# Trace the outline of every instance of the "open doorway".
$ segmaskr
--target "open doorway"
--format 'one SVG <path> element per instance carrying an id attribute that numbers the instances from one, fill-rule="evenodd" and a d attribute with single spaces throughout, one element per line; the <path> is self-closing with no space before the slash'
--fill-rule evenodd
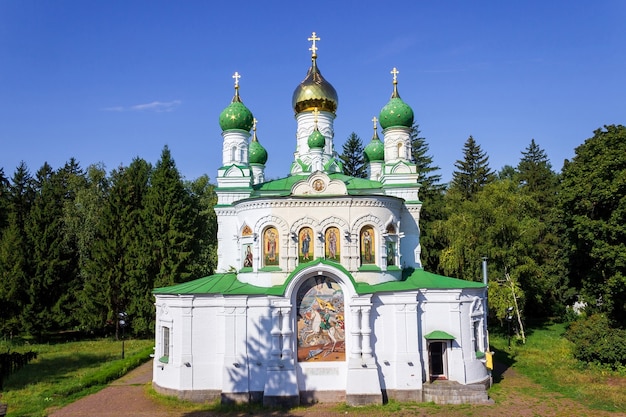
<path id="1" fill-rule="evenodd" d="M 428 345 L 429 361 L 429 373 L 431 381 L 438 380 L 447 380 L 447 341 L 430 341 Z"/>

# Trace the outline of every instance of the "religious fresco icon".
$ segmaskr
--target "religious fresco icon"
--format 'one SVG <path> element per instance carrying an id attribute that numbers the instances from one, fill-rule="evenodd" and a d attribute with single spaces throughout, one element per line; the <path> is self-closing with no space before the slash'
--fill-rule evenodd
<path id="1" fill-rule="evenodd" d="M 297 321 L 297 356 L 299 362 L 306 362 L 345 361 L 345 331 L 344 298 L 343 291 L 337 282 L 331 278 L 323 276 L 317 276 L 306 280 L 298 290 L 297 297 L 298 316 Z"/>
<path id="2" fill-rule="evenodd" d="M 339 236 L 339 230 L 335 227 L 331 227 L 326 230 L 325 235 L 325 243 L 326 241 L 325 250 L 325 257 L 330 260 L 339 261 L 340 257 L 340 248 L 338 236 Z"/>
<path id="3" fill-rule="evenodd" d="M 300 230 L 298 239 L 299 245 L 299 262 L 307 262 L 313 260 L 313 248 L 311 244 L 313 233 L 311 228 L 305 227 Z"/>
<path id="4" fill-rule="evenodd" d="M 246 268 L 251 268 L 253 265 L 253 259 L 252 244 L 247 244 L 243 246 L 243 255 L 244 253 L 243 260 L 243 267 Z"/>
<path id="5" fill-rule="evenodd" d="M 276 228 L 272 227 L 266 229 L 263 236 L 264 254 L 264 266 L 274 266 L 279 264 L 279 251 L 278 242 L 279 236 Z"/>
<path id="6" fill-rule="evenodd" d="M 375 264 L 374 234 L 374 230 L 371 226 L 367 226 L 362 229 L 360 234 L 361 264 Z"/>

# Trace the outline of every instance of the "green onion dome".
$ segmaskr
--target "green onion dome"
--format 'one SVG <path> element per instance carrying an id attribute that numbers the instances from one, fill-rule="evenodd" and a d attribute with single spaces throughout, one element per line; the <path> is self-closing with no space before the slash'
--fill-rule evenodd
<path id="1" fill-rule="evenodd" d="M 292 103 L 295 113 L 301 113 L 306 111 L 310 111 L 316 108 L 320 111 L 336 112 L 338 104 L 338 96 L 336 90 L 329 82 L 324 79 L 316 65 L 316 56 L 313 56 L 312 65 L 308 71 L 306 78 L 297 86 L 293 94 Z"/>
<path id="2" fill-rule="evenodd" d="M 254 118 L 250 110 L 244 105 L 239 96 L 239 87 L 237 83 L 235 86 L 235 95 L 232 100 L 232 101 L 221 113 L 219 117 L 219 123 L 222 131 L 237 129 L 248 131 L 252 128 Z"/>
<path id="3" fill-rule="evenodd" d="M 267 162 L 268 156 L 266 149 L 260 144 L 257 138 L 256 133 L 256 128 L 255 126 L 253 137 L 249 146 L 249 163 L 254 164 L 258 164 L 263 165 Z"/>
<path id="4" fill-rule="evenodd" d="M 394 89 L 390 101 L 384 106 L 379 115 L 380 127 L 384 129 L 391 127 L 405 127 L 409 128 L 412 127 L 414 119 L 414 114 L 412 108 L 401 99 L 397 90 L 397 81 L 396 77 L 397 71 L 394 67 L 394 78 L 393 83 Z"/>
<path id="5" fill-rule="evenodd" d="M 373 162 L 384 161 L 384 144 L 379 138 L 377 134 L 377 130 L 375 130 L 374 135 L 372 139 L 368 145 L 364 149 L 364 155 L 366 162 Z"/>
<path id="6" fill-rule="evenodd" d="M 308 145 L 310 149 L 323 148 L 325 145 L 325 139 L 324 135 L 320 133 L 316 126 L 312 134 L 309 136 L 308 141 Z"/>

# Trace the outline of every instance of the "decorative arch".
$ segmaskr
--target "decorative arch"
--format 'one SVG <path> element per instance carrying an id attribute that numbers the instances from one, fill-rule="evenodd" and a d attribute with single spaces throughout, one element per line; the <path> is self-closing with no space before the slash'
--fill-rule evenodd
<path id="1" fill-rule="evenodd" d="M 288 229 L 287 223 L 280 217 L 272 215 L 268 215 L 263 217 L 256 222 L 255 228 L 261 239 L 262 251 L 261 249 L 262 257 L 261 257 L 263 266 L 280 266 L 280 255 L 282 251 L 287 249 L 286 240 L 283 238 L 286 236 Z"/>

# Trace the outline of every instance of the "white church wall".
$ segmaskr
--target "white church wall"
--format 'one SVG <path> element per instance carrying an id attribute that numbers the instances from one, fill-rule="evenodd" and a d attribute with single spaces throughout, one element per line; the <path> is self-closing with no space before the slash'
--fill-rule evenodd
<path id="1" fill-rule="evenodd" d="M 220 296 L 198 296 L 194 302 L 193 338 L 192 342 L 193 360 L 192 364 L 193 372 L 193 389 L 212 390 L 221 390 L 222 382 L 221 374 L 224 363 L 224 333 L 225 327 L 223 311 L 224 299 Z"/>

